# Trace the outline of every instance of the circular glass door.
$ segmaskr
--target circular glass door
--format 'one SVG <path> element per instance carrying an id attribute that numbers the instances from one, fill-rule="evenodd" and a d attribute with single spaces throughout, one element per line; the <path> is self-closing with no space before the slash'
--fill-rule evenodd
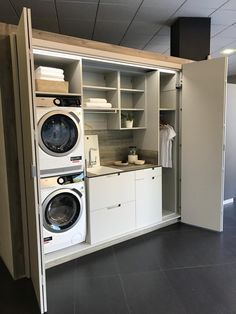
<path id="1" fill-rule="evenodd" d="M 39 123 L 39 143 L 41 148 L 47 153 L 54 156 L 64 156 L 70 153 L 74 148 L 77 144 L 79 139 L 79 125 L 75 118 L 70 115 L 66 113 L 54 113 L 52 112 L 42 118 Z"/>
<path id="2" fill-rule="evenodd" d="M 79 218 L 82 210 L 79 195 L 78 195 L 72 191 L 68 192 L 60 192 L 60 191 L 50 195 L 43 203 L 44 217 L 44 227 L 49 231 L 57 233 L 63 232 L 68 230 L 73 227 Z"/>

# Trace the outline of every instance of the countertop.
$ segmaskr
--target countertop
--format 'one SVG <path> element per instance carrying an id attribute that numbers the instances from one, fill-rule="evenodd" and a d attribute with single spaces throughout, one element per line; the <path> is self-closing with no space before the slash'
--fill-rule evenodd
<path id="1" fill-rule="evenodd" d="M 107 167 L 115 169 L 114 170 L 114 172 L 110 172 L 101 174 L 96 174 L 91 172 L 87 172 L 86 175 L 87 178 L 91 178 L 101 176 L 117 173 L 124 172 L 140 170 L 152 168 L 157 167 L 161 167 L 160 165 L 156 164 L 152 164 L 146 163 L 148 164 L 140 165 L 130 164 L 126 166 L 117 166 L 112 163 L 110 163 L 103 166 Z"/>

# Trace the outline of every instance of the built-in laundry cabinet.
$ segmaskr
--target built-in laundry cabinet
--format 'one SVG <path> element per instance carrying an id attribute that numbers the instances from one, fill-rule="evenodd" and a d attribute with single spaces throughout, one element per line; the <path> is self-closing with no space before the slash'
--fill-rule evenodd
<path id="1" fill-rule="evenodd" d="M 141 116 L 145 113 L 145 125 L 141 125 L 141 129 L 134 131 L 134 137 L 138 147 L 151 151 L 158 151 L 159 131 L 159 122 L 160 114 L 165 115 L 165 119 L 171 122 L 179 121 L 178 138 L 175 145 L 176 155 L 175 159 L 176 171 L 167 173 L 166 194 L 162 195 L 164 205 L 164 198 L 168 197 L 168 189 L 172 190 L 170 197 L 181 217 L 181 221 L 194 225 L 222 232 L 223 212 L 224 145 L 225 133 L 225 100 L 227 61 L 223 58 L 183 64 L 183 68 L 175 58 L 175 63 L 171 62 L 159 61 L 152 54 L 142 57 L 136 51 L 130 50 L 125 53 L 124 48 L 114 47 L 106 51 L 101 51 L 101 47 L 97 48 L 78 46 L 37 39 L 32 40 L 31 19 L 29 10 L 25 9 L 18 26 L 16 37 L 12 36 L 12 55 L 18 57 L 13 62 L 16 98 L 20 99 L 21 111 L 18 118 L 18 132 L 23 144 L 24 163 L 23 168 L 24 179 L 21 188 L 25 196 L 26 220 L 28 229 L 26 238 L 29 242 L 29 270 L 28 275 L 32 279 L 42 314 L 47 308 L 46 300 L 45 257 L 43 253 L 41 203 L 39 189 L 39 179 L 36 129 L 34 103 L 35 92 L 32 74 L 34 70 L 34 63 L 33 48 L 43 50 L 70 54 L 92 60 L 93 59 L 114 64 L 117 80 L 117 96 L 119 109 L 114 116 L 121 124 L 121 111 L 131 109 Z M 127 81 L 136 81 L 121 77 L 127 65 L 131 76 L 131 67 L 140 68 L 146 84 L 144 91 L 142 86 L 134 84 L 131 88 L 126 85 Z M 88 243 L 85 247 L 78 246 L 62 252 L 63 261 L 80 256 L 82 251 L 88 253 L 92 251 Z M 83 93 L 92 91 L 88 76 L 88 80 L 78 82 L 78 86 L 83 85 Z M 132 213 L 132 206 L 127 206 L 130 216 L 130 222 L 127 228 L 131 228 Z M 121 99 L 121 93 L 123 99 L 129 99 L 129 104 L 125 108 L 125 103 Z M 182 79 L 177 80 L 177 84 L 172 83 L 181 74 Z M 174 104 L 175 94 L 178 99 L 178 103 Z M 111 221 L 115 221 L 115 215 L 110 216 Z M 181 92 L 176 92 L 176 88 L 181 88 Z M 113 88 L 116 95 L 116 87 L 106 86 Z M 145 105 L 142 99 L 145 93 Z M 162 225 L 157 223 L 156 229 Z M 59 260 L 54 254 L 52 258 Z M 94 246 L 93 250 L 101 248 Z M 122 81 L 126 83 L 119 86 Z M 132 235 L 142 234 L 137 232 Z M 77 92 L 74 88 L 71 92 Z M 115 243 L 110 241 L 108 245 Z M 175 182 L 172 187 L 173 178 Z M 116 68 L 118 63 L 120 68 Z M 163 170 L 163 179 L 165 174 Z"/>

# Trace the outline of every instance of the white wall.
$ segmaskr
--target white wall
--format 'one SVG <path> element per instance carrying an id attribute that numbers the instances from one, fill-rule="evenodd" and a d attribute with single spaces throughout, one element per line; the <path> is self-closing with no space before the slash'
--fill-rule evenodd
<path id="1" fill-rule="evenodd" d="M 226 149 L 225 172 L 225 185 L 224 198 L 225 200 L 230 199 L 236 197 L 236 84 L 228 84 L 227 95 L 227 104 L 226 127 Z"/>

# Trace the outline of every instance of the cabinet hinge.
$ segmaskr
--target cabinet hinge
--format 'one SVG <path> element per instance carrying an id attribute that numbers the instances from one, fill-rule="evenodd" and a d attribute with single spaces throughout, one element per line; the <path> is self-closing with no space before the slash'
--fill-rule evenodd
<path id="1" fill-rule="evenodd" d="M 29 59 L 32 60 L 33 58 L 32 59 L 33 55 L 32 51 L 29 51 Z"/>
<path id="2" fill-rule="evenodd" d="M 176 89 L 182 89 L 182 84 L 183 86 L 182 80 L 178 83 L 176 83 Z"/>
<path id="3" fill-rule="evenodd" d="M 36 168 L 36 167 L 37 166 L 33 165 L 32 164 L 31 169 L 32 178 L 35 178 L 37 173 Z"/>

